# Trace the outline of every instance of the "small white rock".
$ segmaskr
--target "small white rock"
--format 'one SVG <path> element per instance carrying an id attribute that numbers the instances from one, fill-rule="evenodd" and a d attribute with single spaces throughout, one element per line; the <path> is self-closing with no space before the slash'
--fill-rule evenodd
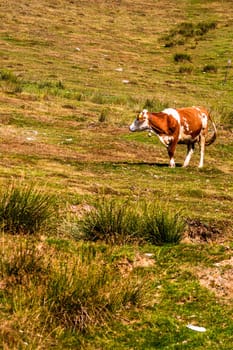
<path id="1" fill-rule="evenodd" d="M 190 324 L 188 324 L 187 327 L 188 328 L 195 331 L 200 332 L 206 332 L 206 328 L 205 327 L 201 327 Z"/>

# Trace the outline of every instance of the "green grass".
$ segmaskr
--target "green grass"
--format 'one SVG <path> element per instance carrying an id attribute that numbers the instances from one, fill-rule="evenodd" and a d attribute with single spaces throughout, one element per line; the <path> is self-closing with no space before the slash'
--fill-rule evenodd
<path id="1" fill-rule="evenodd" d="M 13 234 L 31 234 L 39 232 L 43 228 L 44 232 L 49 224 L 50 219 L 56 215 L 55 202 L 54 198 L 44 193 L 38 188 L 32 185 L 18 185 L 9 183 L 7 190 L 0 193 L 0 226 L 2 231 L 9 232 Z"/>
<path id="2" fill-rule="evenodd" d="M 60 211 L 52 216 L 52 230 L 43 223 L 36 235 L 10 235 L 3 229 L 1 233 L 0 332 L 2 349 L 49 349 L 153 349 L 232 349 L 232 301 L 223 282 L 229 280 L 230 267 L 213 265 L 232 258 L 232 205 L 233 193 L 232 180 L 233 162 L 232 125 L 233 76 L 230 62 L 233 33 L 232 22 L 233 10 L 228 1 L 165 1 L 161 3 L 153 1 L 86 1 L 76 2 L 30 1 L 20 0 L 16 6 L 13 0 L 1 3 L 0 102 L 0 179 L 1 193 L 10 192 L 9 183 L 18 181 L 26 185 L 36 183 L 42 198 L 56 198 Z M 187 225 L 183 240 L 177 245 L 169 244 L 159 247 L 149 244 L 118 244 L 89 243 L 77 240 L 80 230 L 79 224 L 101 192 L 105 194 L 111 203 L 132 203 L 131 212 L 142 203 L 157 203 L 168 212 L 174 214 L 181 211 Z M 155 136 L 148 137 L 147 133 L 129 134 L 128 126 L 143 108 L 156 111 L 169 107 L 182 107 L 202 104 L 208 108 L 217 125 L 218 137 L 214 144 L 206 148 L 204 168 L 198 169 L 199 151 L 197 146 L 188 169 L 181 168 L 186 152 L 185 146 L 177 146 L 175 170 L 168 168 L 167 150 Z M 88 313 L 79 313 L 79 320 L 90 321 L 84 332 L 77 325 L 74 310 L 81 310 L 88 308 Z M 202 334 L 190 330 L 186 327 L 188 323 L 204 326 L 207 331 Z M 76 288 L 82 279 L 94 304 Z M 217 279 L 206 285 L 202 282 L 214 275 Z M 9 215 L 17 221 L 18 211 Z M 218 279 L 222 281 L 220 290 L 215 284 Z M 22 207 L 22 198 L 13 201 Z M 138 290 L 137 281 L 146 281 Z M 95 321 L 95 317 L 100 310 L 100 320 Z M 59 295 L 56 299 L 55 284 Z M 124 291 L 124 283 L 130 288 Z"/>

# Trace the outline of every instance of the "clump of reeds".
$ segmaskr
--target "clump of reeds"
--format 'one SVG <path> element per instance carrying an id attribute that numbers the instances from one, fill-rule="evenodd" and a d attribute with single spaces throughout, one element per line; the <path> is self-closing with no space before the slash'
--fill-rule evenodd
<path id="1" fill-rule="evenodd" d="M 32 234 L 39 231 L 41 227 L 46 225 L 55 214 L 55 201 L 53 197 L 46 193 L 40 188 L 38 186 L 28 185 L 23 185 L 12 184 L 5 186 L 5 189 L 0 192 L 0 227 L 3 231 L 15 234 L 23 233 L 24 234 Z"/>
<path id="2" fill-rule="evenodd" d="M 185 223 L 180 213 L 178 212 L 173 212 L 157 203 L 150 203 L 147 205 L 135 205 L 127 201 L 123 203 L 119 202 L 116 200 L 105 197 L 97 200 L 92 211 L 85 215 L 83 219 L 81 228 L 87 240 L 96 241 L 104 241 L 108 243 L 123 243 L 135 241 L 140 242 L 149 242 L 156 245 L 160 245 L 170 243 L 179 243 L 183 236 L 185 227 Z"/>

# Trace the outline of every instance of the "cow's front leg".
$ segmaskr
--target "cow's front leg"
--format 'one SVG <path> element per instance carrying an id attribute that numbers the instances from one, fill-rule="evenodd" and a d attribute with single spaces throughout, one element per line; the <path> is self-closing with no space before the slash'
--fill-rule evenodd
<path id="1" fill-rule="evenodd" d="M 190 144 L 190 142 L 187 146 L 187 152 L 186 157 L 184 162 L 183 167 L 187 167 L 188 166 L 192 155 L 194 151 L 194 143 Z"/>
<path id="2" fill-rule="evenodd" d="M 173 168 L 175 167 L 175 163 L 174 156 L 175 152 L 176 144 L 170 144 L 168 147 L 168 153 L 170 161 L 169 160 L 169 165 L 172 169 Z"/>

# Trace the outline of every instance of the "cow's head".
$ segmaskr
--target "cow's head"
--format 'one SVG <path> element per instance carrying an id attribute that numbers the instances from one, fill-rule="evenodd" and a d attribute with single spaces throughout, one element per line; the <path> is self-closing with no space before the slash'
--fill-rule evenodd
<path id="1" fill-rule="evenodd" d="M 137 131 L 141 131 L 145 130 L 150 129 L 148 121 L 148 112 L 145 108 L 143 111 L 139 113 L 139 114 L 132 124 L 131 124 L 129 128 L 131 132 Z"/>

